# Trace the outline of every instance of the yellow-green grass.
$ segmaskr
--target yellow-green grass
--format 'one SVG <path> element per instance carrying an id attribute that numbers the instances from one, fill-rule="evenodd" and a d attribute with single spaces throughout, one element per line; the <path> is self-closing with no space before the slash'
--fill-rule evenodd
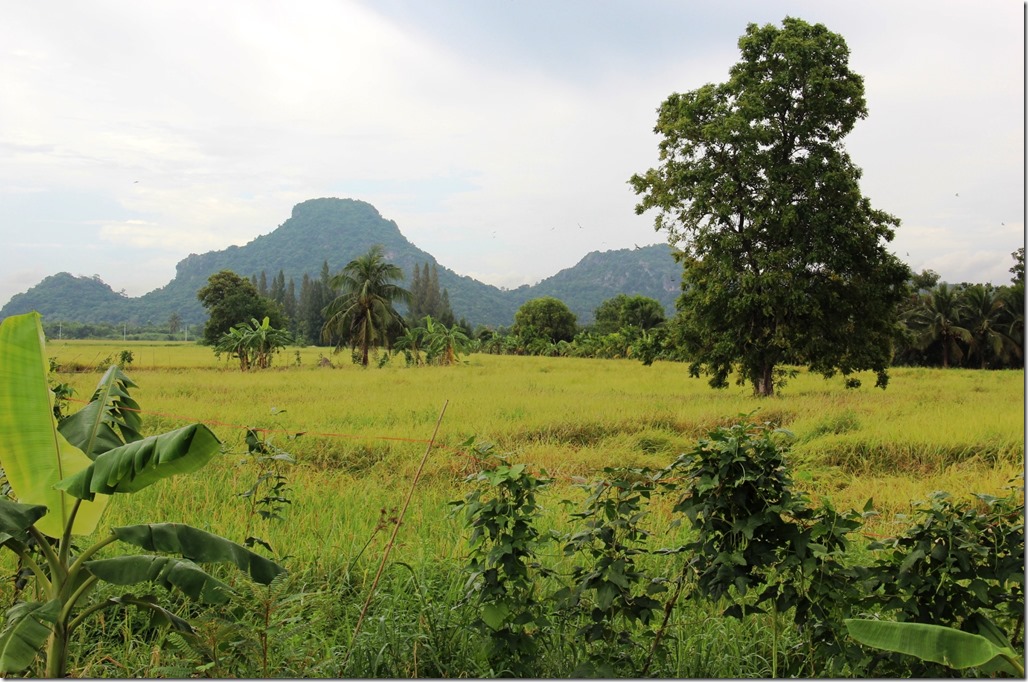
<path id="1" fill-rule="evenodd" d="M 207 422 L 236 453 L 242 453 L 243 426 L 271 429 L 270 437 L 315 470 L 304 474 L 313 478 L 351 475 L 363 485 L 393 490 L 412 474 L 444 402 L 449 404 L 425 478 L 447 490 L 475 465 L 460 445 L 469 437 L 494 443 L 498 451 L 546 470 L 560 481 L 591 475 L 605 466 L 664 466 L 714 426 L 732 423 L 746 413 L 789 430 L 794 436 L 791 458 L 802 482 L 815 495 L 830 494 L 837 506 L 861 506 L 869 496 L 885 511 L 906 511 L 910 502 L 938 489 L 997 493 L 1024 468 L 1024 372 L 895 368 L 888 390 L 875 389 L 873 374 L 859 375 L 863 386 L 847 390 L 841 377 L 829 380 L 801 371 L 774 399 L 756 399 L 745 385 L 715 391 L 703 380 L 689 377 L 685 365 L 661 362 L 648 367 L 634 361 L 471 355 L 458 367 L 406 368 L 397 357 L 382 368 L 361 369 L 350 362 L 348 352 L 334 355 L 322 348 L 287 349 L 270 371 L 243 373 L 205 347 L 181 343 L 50 342 L 47 352 L 63 365 L 88 364 L 128 348 L 135 358 L 127 371 L 140 387 L 133 392 L 144 409 L 146 429 L 156 433 L 193 421 Z M 99 373 L 58 373 L 58 378 L 75 386 L 77 399 L 88 399 Z M 285 442 L 286 433 L 307 433 L 296 443 Z M 320 356 L 328 357 L 336 367 L 319 367 Z"/>

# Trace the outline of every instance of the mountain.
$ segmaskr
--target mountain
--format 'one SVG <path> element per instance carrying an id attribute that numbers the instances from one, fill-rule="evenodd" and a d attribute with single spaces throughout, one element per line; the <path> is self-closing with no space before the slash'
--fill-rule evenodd
<path id="1" fill-rule="evenodd" d="M 97 278 L 75 277 L 67 273 L 52 275 L 25 292 L 14 296 L 0 311 L 0 318 L 36 309 L 46 318 L 82 322 L 128 322 L 132 324 L 161 324 L 176 312 L 185 324 L 201 323 L 207 315 L 195 296 L 210 275 L 226 268 L 246 277 L 265 271 L 270 281 L 281 269 L 287 282 L 292 278 L 298 287 L 305 273 L 317 279 L 325 260 L 333 273 L 377 244 L 382 245 L 386 259 L 402 268 L 410 276 L 415 265 L 430 263 L 438 268 L 439 286 L 447 290 L 454 315 L 467 319 L 472 325 L 510 325 L 519 306 L 526 301 L 546 294 L 563 300 L 583 324 L 592 322 L 594 309 L 604 300 L 619 293 L 646 295 L 659 300 L 669 312 L 678 293 L 681 270 L 672 257 L 670 247 L 663 245 L 587 254 L 578 264 L 532 286 L 525 285 L 513 290 L 503 290 L 452 271 L 405 238 L 394 221 L 384 219 L 371 204 L 353 199 L 320 198 L 303 202 L 294 206 L 291 216 L 275 230 L 244 245 L 187 257 L 176 265 L 176 276 L 166 285 L 137 298 L 125 297 Z"/>

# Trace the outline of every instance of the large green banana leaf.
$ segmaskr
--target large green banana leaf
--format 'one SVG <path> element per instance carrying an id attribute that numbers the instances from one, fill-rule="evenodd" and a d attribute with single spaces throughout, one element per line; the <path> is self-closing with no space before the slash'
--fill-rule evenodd
<path id="1" fill-rule="evenodd" d="M 862 644 L 885 650 L 914 656 L 959 670 L 975 667 L 988 666 L 1020 677 L 1024 677 L 1024 667 L 1019 655 L 1010 648 L 998 646 L 984 636 L 932 624 L 882 621 L 865 619 L 845 619 L 844 623 L 850 636 Z"/>
<path id="2" fill-rule="evenodd" d="M 80 449 L 91 459 L 123 444 L 141 439 L 141 420 L 138 403 L 129 395 L 128 389 L 136 385 L 115 365 L 109 368 L 100 381 L 89 403 L 84 407 L 61 421 L 58 428 L 68 441 Z"/>
<path id="3" fill-rule="evenodd" d="M 57 619 L 61 606 L 57 599 L 47 602 L 20 602 L 8 610 L 5 626 L 0 632 L 0 673 L 20 672 L 30 666 L 38 651 L 51 633 L 53 624 Z"/>
<path id="4" fill-rule="evenodd" d="M 267 585 L 278 575 L 286 570 L 266 558 L 224 538 L 183 524 L 164 523 L 160 524 L 147 524 L 113 528 L 112 532 L 120 540 L 149 551 L 174 553 L 197 563 L 215 563 L 230 562 L 249 575 L 256 582 Z"/>
<path id="5" fill-rule="evenodd" d="M 106 495 L 135 492 L 169 476 L 194 472 L 206 464 L 220 449 L 220 440 L 203 424 L 194 424 L 173 431 L 125 444 L 98 455 L 95 460 L 81 471 L 58 482 L 57 487 L 80 499 L 92 500 L 97 493 Z"/>
<path id="6" fill-rule="evenodd" d="M 155 583 L 167 589 L 175 587 L 195 601 L 213 604 L 220 604 L 228 601 L 232 592 L 228 585 L 212 577 L 192 561 L 171 557 L 148 555 L 133 555 L 85 562 L 85 567 L 90 573 L 107 582 L 123 586 L 146 582 Z"/>
<path id="7" fill-rule="evenodd" d="M 0 463 L 16 498 L 22 503 L 44 505 L 50 512 L 36 523 L 37 530 L 52 537 L 59 537 L 64 533 L 75 499 L 54 488 L 57 482 L 86 468 L 92 462 L 80 449 L 70 444 L 57 429 L 52 409 L 53 398 L 47 382 L 47 361 L 40 317 L 37 312 L 7 317 L 0 325 Z M 94 530 L 106 505 L 107 497 L 90 503 L 82 503 L 76 516 L 72 532 L 76 534 L 89 534 Z"/>

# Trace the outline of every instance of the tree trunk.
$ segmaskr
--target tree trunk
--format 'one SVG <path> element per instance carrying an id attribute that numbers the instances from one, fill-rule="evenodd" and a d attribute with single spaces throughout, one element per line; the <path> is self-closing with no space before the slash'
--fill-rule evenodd
<path id="1" fill-rule="evenodd" d="M 770 397 L 774 395 L 773 370 L 773 365 L 769 363 L 762 365 L 759 374 L 754 382 L 754 395 L 758 397 Z"/>

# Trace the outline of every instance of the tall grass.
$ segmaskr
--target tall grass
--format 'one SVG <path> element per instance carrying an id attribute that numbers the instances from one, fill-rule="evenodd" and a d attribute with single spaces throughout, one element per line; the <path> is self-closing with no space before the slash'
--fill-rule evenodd
<path id="1" fill-rule="evenodd" d="M 245 453 L 244 427 L 258 427 L 299 462 L 287 471 L 290 500 L 283 522 L 263 522 L 253 532 L 269 542 L 291 573 L 273 596 L 255 594 L 242 601 L 257 613 L 265 602 L 281 617 L 271 676 L 491 676 L 461 597 L 465 579 L 458 569 L 465 553 L 459 520 L 449 517 L 447 503 L 464 495 L 462 479 L 479 465 L 462 445 L 470 437 L 494 443 L 508 458 L 550 472 L 557 484 L 543 499 L 545 528 L 565 529 L 568 512 L 559 500 L 582 498 L 573 484 L 608 466 L 665 466 L 710 429 L 755 411 L 754 420 L 772 422 L 794 434 L 791 457 L 797 481 L 814 496 L 830 496 L 837 508 L 860 507 L 871 497 L 883 516 L 864 528 L 871 533 L 894 533 L 893 518 L 936 489 L 999 494 L 1024 468 L 1024 371 L 894 369 L 888 390 L 873 389 L 874 375 L 862 376 L 863 388 L 846 390 L 842 378 L 827 380 L 801 372 L 773 399 L 755 399 L 746 386 L 714 391 L 679 364 L 657 363 L 649 368 L 632 361 L 473 355 L 457 367 L 405 368 L 397 358 L 378 369 L 362 369 L 318 347 L 285 350 L 268 371 L 244 373 L 206 348 L 182 343 L 50 342 L 47 350 L 63 368 L 55 377 L 75 387 L 77 399 L 87 400 L 101 374 L 92 369 L 103 359 L 131 349 L 134 358 L 126 373 L 139 385 L 132 393 L 144 408 L 144 428 L 149 434 L 199 420 L 211 426 L 225 444 L 224 454 L 201 475 L 174 478 L 112 505 L 104 526 L 161 521 L 183 521 L 242 542 L 247 528 L 247 509 L 239 496 L 258 475 Z M 691 603 L 676 609 L 670 658 L 660 674 L 687 677 L 767 676 L 773 644 L 759 622 L 722 619 L 711 608 Z M 143 642 L 112 618 L 103 632 L 83 632 L 102 639 L 103 647 L 85 641 L 75 671 L 95 675 L 262 675 L 252 652 L 214 666 L 184 642 Z M 352 642 L 352 630 L 389 534 L 383 524 L 401 503 L 442 405 L 449 400 L 446 416 L 360 637 Z M 680 541 L 671 525 L 670 502 L 657 502 L 650 511 L 656 547 Z M 541 660 L 550 676 L 570 676 L 569 652 L 556 643 Z M 210 621 L 212 639 L 250 641 L 266 620 L 255 619 L 248 633 L 220 633 L 217 619 Z M 298 630 L 287 625 L 300 615 L 318 625 Z M 0 598 L 9 602 L 10 586 L 0 584 Z M 335 368 L 319 366 L 320 355 L 330 358 Z M 561 568 L 558 548 L 547 560 Z M 353 649 L 346 670 L 340 662 Z"/>

